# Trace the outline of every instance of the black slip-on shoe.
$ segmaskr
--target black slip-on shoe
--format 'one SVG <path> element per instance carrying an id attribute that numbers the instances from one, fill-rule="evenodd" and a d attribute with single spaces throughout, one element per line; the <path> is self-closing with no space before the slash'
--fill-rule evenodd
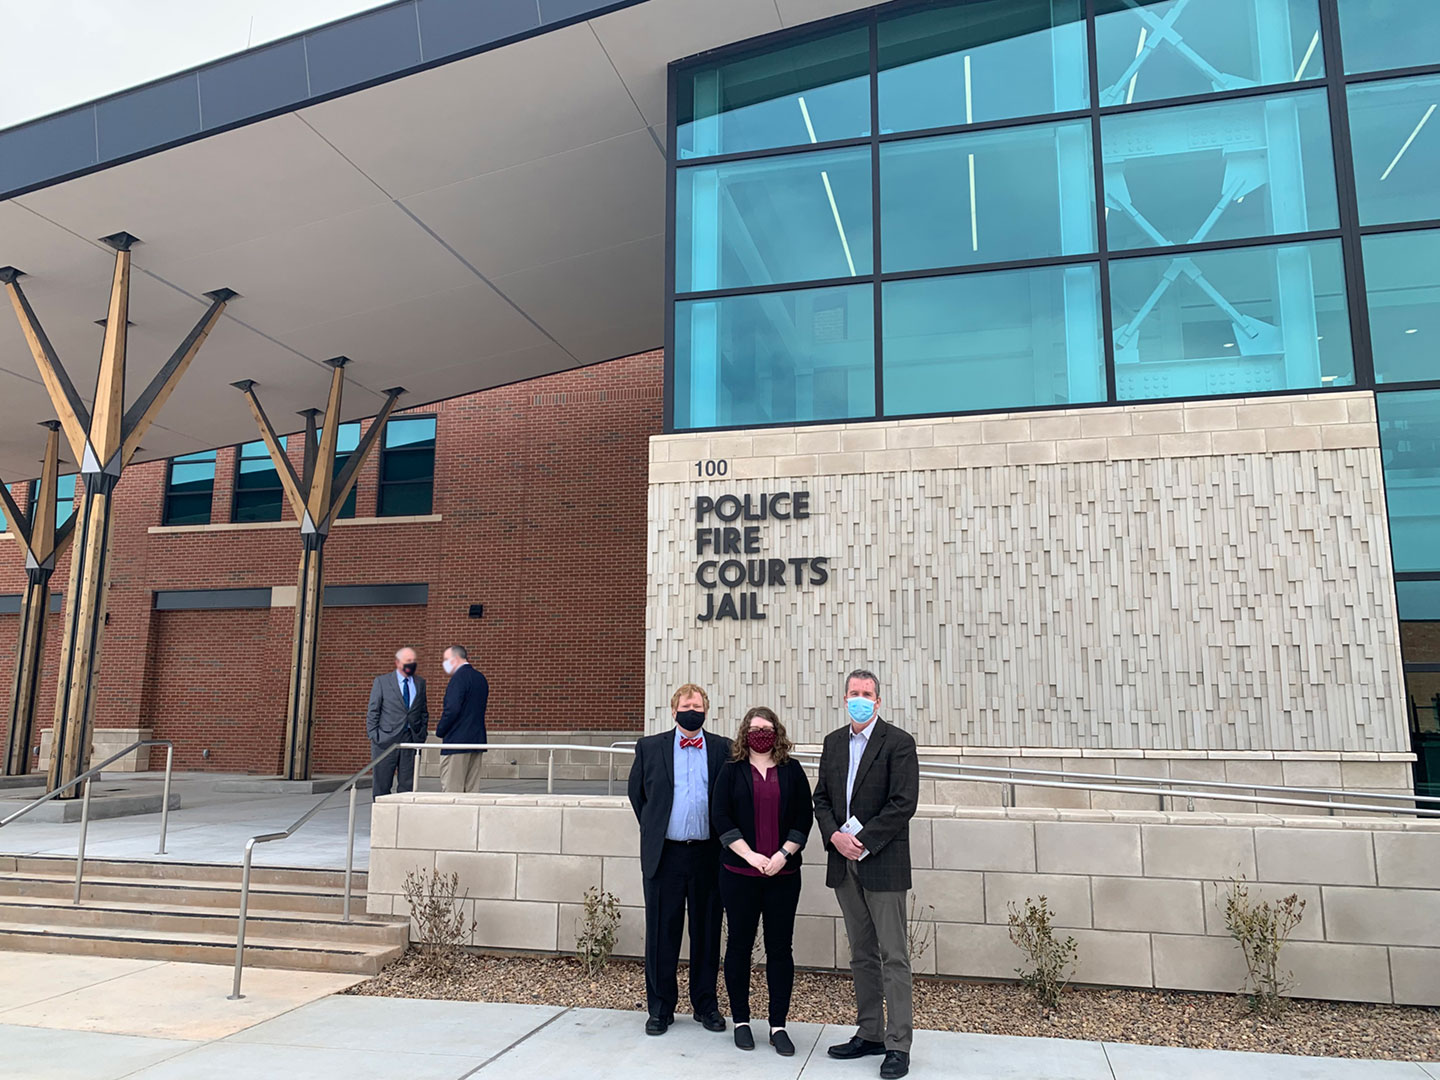
<path id="1" fill-rule="evenodd" d="M 884 1080 L 898 1080 L 908 1074 L 909 1068 L 909 1053 L 900 1051 L 887 1051 L 881 1066 L 879 1075 Z"/>
<path id="2" fill-rule="evenodd" d="M 843 1060 L 847 1060 L 886 1053 L 884 1042 L 873 1042 L 862 1038 L 857 1034 L 845 1043 L 832 1046 L 826 1050 L 829 1057 Z"/>
<path id="3" fill-rule="evenodd" d="M 795 1046 L 783 1028 L 771 1032 L 769 1041 L 779 1055 L 788 1057 L 795 1055 Z"/>
<path id="4" fill-rule="evenodd" d="M 704 1014 L 696 1013 L 693 1018 L 697 1022 L 702 1024 L 706 1030 L 713 1032 L 724 1032 L 727 1027 L 725 1019 L 717 1011 L 713 1010 Z"/>
<path id="5" fill-rule="evenodd" d="M 652 1015 L 647 1018 L 645 1026 L 645 1034 L 652 1036 L 657 1036 L 662 1035 L 666 1032 L 672 1021 L 669 1017 Z"/>
<path id="6" fill-rule="evenodd" d="M 734 1041 L 737 1048 L 744 1051 L 751 1051 L 755 1049 L 755 1044 L 750 1025 L 746 1023 L 737 1023 L 734 1029 Z"/>

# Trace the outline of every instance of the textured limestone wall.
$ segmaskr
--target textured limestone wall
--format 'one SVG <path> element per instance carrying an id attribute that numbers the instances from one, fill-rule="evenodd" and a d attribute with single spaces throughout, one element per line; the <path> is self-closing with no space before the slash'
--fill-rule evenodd
<path id="1" fill-rule="evenodd" d="M 793 429 L 699 438 L 672 435 L 652 440 L 647 627 L 647 720 L 652 731 L 668 721 L 668 694 L 687 679 L 709 687 L 720 719 L 733 721 L 752 703 L 775 706 L 800 741 L 816 741 L 837 722 L 841 673 L 863 663 L 881 674 L 887 713 L 929 746 L 1399 752 L 1407 751 L 1396 616 L 1373 396 L 1339 395 Z M 758 552 L 718 556 L 751 567 L 754 559 L 826 558 L 824 584 L 786 570 L 785 584 L 706 589 L 696 579 L 716 540 L 699 552 L 697 529 L 724 525 L 713 512 L 697 523 L 697 499 L 791 492 L 809 491 L 809 518 L 754 522 Z M 712 594 L 754 597 L 765 618 L 700 621 Z M 697 479 L 695 462 L 724 459 L 725 478 Z"/>

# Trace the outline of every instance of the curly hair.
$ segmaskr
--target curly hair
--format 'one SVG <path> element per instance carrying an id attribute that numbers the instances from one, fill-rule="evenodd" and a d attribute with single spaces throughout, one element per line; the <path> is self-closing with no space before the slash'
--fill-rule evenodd
<path id="1" fill-rule="evenodd" d="M 774 711 L 765 706 L 755 706 L 748 710 L 742 720 L 736 736 L 732 743 L 731 760 L 738 762 L 747 760 L 749 755 L 748 736 L 753 718 L 762 718 L 770 722 L 776 733 L 776 741 L 772 753 L 776 765 L 783 765 L 789 761 L 793 743 L 789 740 L 784 726 Z"/>

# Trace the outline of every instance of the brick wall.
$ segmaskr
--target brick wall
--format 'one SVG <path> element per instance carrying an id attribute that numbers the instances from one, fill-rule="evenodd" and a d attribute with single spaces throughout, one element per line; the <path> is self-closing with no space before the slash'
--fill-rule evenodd
<path id="1" fill-rule="evenodd" d="M 437 720 L 445 681 L 438 655 L 447 643 L 465 643 L 492 684 L 489 723 L 498 731 L 637 731 L 642 725 L 648 439 L 662 429 L 662 357 L 658 351 L 412 409 L 438 418 L 434 521 L 348 525 L 335 528 L 325 550 L 328 584 L 428 583 L 427 607 L 331 608 L 323 623 L 314 761 L 319 772 L 349 771 L 365 761 L 364 709 L 373 675 L 390 668 L 393 649 L 408 643 L 421 652 L 421 673 L 431 678 L 432 714 Z M 156 590 L 294 586 L 299 547 L 293 526 L 151 532 L 161 524 L 166 465 L 159 461 L 129 468 L 117 489 L 115 538 L 96 727 L 146 727 L 177 740 L 178 766 L 273 774 L 279 767 L 294 611 L 290 608 L 211 612 L 155 612 Z M 62 623 L 52 615 L 37 729 L 50 727 Z M 229 522 L 237 450 L 219 451 L 211 521 Z M 0 594 L 23 589 L 23 561 L 18 544 L 0 544 Z M 377 499 L 378 453 L 361 473 L 357 487 L 357 518 L 373 517 Z M 5 656 L 7 697 L 18 617 L 0 615 L 0 656 Z M 69 558 L 58 567 L 52 586 L 68 593 Z M 483 619 L 468 618 L 471 603 L 484 603 Z"/>

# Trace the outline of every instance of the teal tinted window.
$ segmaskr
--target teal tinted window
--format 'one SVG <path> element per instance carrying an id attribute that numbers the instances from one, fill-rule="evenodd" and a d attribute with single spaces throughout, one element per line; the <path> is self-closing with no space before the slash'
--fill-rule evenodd
<path id="1" fill-rule="evenodd" d="M 677 428 L 773 424 L 875 415 L 873 286 L 858 285 L 683 302 L 676 305 L 674 421 Z"/>
<path id="2" fill-rule="evenodd" d="M 1339 224 L 1326 92 L 1317 91 L 1107 116 L 1102 124 L 1108 244 L 1113 250 L 1333 229 Z"/>
<path id="3" fill-rule="evenodd" d="M 884 284 L 884 411 L 890 415 L 965 411 L 1103 401 L 1106 395 L 1097 267 L 1089 265 L 991 272 Z"/>
<path id="4" fill-rule="evenodd" d="M 1405 621 L 1440 621 L 1440 580 L 1412 580 L 1396 582 L 1397 599 L 1400 618 Z"/>
<path id="5" fill-rule="evenodd" d="M 889 143 L 881 147 L 882 252 L 885 272 L 1088 253 L 1097 250 L 1090 124 L 1083 122 L 1040 124 L 1002 130 Z"/>
<path id="6" fill-rule="evenodd" d="M 1081 0 L 981 0 L 959 6 L 946 6 L 883 20 L 879 23 L 879 111 L 881 132 L 918 130 L 1089 108 L 1087 48 Z"/>
<path id="7" fill-rule="evenodd" d="M 678 156 L 683 159 L 865 136 L 870 134 L 869 29 L 860 28 L 801 43 L 769 53 L 690 72 L 680 76 L 676 139 Z"/>
<path id="8" fill-rule="evenodd" d="M 430 514 L 433 509 L 433 499 L 436 435 L 436 418 L 432 416 L 393 419 L 387 422 L 381 455 L 377 511 L 380 516 L 413 516 Z"/>
<path id="9" fill-rule="evenodd" d="M 9 532 L 9 523 L 3 502 L 0 502 L 0 533 Z M 13 484 L 6 484 L 6 491 L 13 495 Z"/>
<path id="10" fill-rule="evenodd" d="M 1317 0 L 1097 0 L 1096 38 L 1101 106 L 1106 106 L 1225 91 L 1258 85 L 1277 85 L 1324 75 Z"/>
<path id="11" fill-rule="evenodd" d="M 1164 256 L 1113 260 L 1110 264 L 1117 394 L 1120 399 L 1196 397 L 1353 385 L 1354 374 L 1339 240 L 1306 244 L 1247 248 L 1177 257 Z"/>
<path id="12" fill-rule="evenodd" d="M 237 468 L 231 518 L 233 522 L 255 522 L 278 521 L 282 519 L 285 498 L 276 468 L 263 441 L 255 441 L 241 446 L 237 453 Z M 286 440 L 283 436 L 280 440 L 281 448 L 285 447 Z"/>
<path id="13" fill-rule="evenodd" d="M 58 477 L 57 489 L 55 525 L 57 529 L 74 515 L 78 474 L 69 474 Z M 30 482 L 29 501 L 26 511 L 31 520 L 34 521 L 36 504 L 39 492 L 39 480 Z"/>
<path id="14" fill-rule="evenodd" d="M 350 453 L 357 449 L 361 431 L 359 422 L 341 424 L 337 433 L 337 444 L 332 477 L 337 480 L 348 462 Z M 357 487 L 353 487 L 335 518 L 352 518 L 356 516 L 357 496 Z M 323 436 L 323 425 L 317 429 L 317 443 Z"/>
<path id="15" fill-rule="evenodd" d="M 1440 380 L 1440 230 L 1371 235 L 1362 238 L 1372 346 L 1376 380 L 1382 383 Z"/>
<path id="16" fill-rule="evenodd" d="M 209 524 L 211 520 L 212 504 L 216 465 L 216 452 L 212 450 L 173 458 L 169 464 L 162 519 L 164 525 L 190 525 Z"/>
<path id="17" fill-rule="evenodd" d="M 1440 217 L 1440 129 L 1440 118 L 1435 115 L 1440 104 L 1440 76 L 1377 82 L 1348 88 L 1351 137 L 1361 225 L 1427 220 Z"/>
<path id="18" fill-rule="evenodd" d="M 1440 63 L 1440 5 L 1433 0 L 1338 0 L 1344 65 L 1347 72 L 1366 72 Z"/>
<path id="19" fill-rule="evenodd" d="M 1398 572 L 1440 572 L 1440 462 L 1440 391 L 1431 390 L 1376 394 L 1394 568 Z"/>
<path id="20" fill-rule="evenodd" d="M 710 166 L 696 165 L 676 172 L 676 290 L 682 292 L 836 278 L 871 273 L 873 262 L 871 180 L 871 156 L 868 148 L 769 157 Z"/>

